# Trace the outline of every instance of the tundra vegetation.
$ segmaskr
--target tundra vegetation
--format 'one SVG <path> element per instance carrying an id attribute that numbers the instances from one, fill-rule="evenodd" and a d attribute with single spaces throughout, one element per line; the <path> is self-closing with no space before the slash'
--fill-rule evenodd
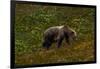
<path id="1" fill-rule="evenodd" d="M 29 65 L 42 64 L 59 63 L 65 63 L 78 62 L 82 62 L 95 61 L 95 54 L 94 56 L 95 48 L 95 43 L 94 45 L 95 38 L 94 34 L 95 24 L 95 8 L 84 7 L 80 7 L 62 6 L 57 6 L 45 5 L 27 4 L 16 4 L 15 15 L 15 35 L 15 64 L 18 65 Z M 55 43 L 53 43 L 49 50 L 45 50 L 42 46 L 42 45 L 43 32 L 48 28 L 53 26 L 57 26 L 61 25 L 67 25 L 74 29 L 77 33 L 78 36 L 77 37 L 78 40 L 77 40 L 73 42 L 72 41 L 72 45 L 68 45 L 64 40 L 61 47 L 61 48 L 58 49 Z"/>

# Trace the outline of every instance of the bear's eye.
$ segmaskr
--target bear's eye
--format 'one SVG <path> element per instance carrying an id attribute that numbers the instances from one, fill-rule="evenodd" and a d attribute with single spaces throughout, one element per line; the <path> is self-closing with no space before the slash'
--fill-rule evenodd
<path id="1" fill-rule="evenodd" d="M 71 32 L 71 34 L 74 34 L 74 32 Z"/>

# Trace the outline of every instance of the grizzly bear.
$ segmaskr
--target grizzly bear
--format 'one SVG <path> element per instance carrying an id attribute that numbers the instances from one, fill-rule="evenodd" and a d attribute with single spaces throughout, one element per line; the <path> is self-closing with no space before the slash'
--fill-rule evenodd
<path id="1" fill-rule="evenodd" d="M 46 30 L 45 31 L 43 35 L 43 47 L 47 48 L 48 50 L 49 48 L 52 44 L 52 43 L 56 42 L 57 44 L 58 49 L 61 45 L 63 40 L 65 39 L 68 44 L 71 44 L 72 40 L 75 40 L 77 35 L 75 31 L 76 30 L 74 30 L 68 26 L 63 25 L 61 26 L 57 26 L 51 27 Z"/>

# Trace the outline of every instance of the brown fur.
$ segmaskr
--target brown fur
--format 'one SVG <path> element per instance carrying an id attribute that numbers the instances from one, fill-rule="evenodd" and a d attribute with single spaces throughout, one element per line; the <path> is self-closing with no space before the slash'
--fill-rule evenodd
<path id="1" fill-rule="evenodd" d="M 59 48 L 60 47 L 63 40 L 65 38 L 67 43 L 70 44 L 71 43 L 71 39 L 72 41 L 75 37 L 76 39 L 76 32 L 74 30 L 67 26 L 53 26 L 55 27 L 51 27 L 47 29 L 44 33 L 43 40 L 43 47 L 47 48 L 47 49 L 51 46 L 53 42 L 57 42 L 57 47 Z"/>

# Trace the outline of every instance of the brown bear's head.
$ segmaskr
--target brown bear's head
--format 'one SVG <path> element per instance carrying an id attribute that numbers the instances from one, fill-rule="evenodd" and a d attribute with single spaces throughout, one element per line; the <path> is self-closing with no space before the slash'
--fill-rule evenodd
<path id="1" fill-rule="evenodd" d="M 77 34 L 74 29 L 73 29 L 68 26 L 63 25 L 65 26 L 63 28 L 65 36 L 71 40 L 77 40 Z"/>

